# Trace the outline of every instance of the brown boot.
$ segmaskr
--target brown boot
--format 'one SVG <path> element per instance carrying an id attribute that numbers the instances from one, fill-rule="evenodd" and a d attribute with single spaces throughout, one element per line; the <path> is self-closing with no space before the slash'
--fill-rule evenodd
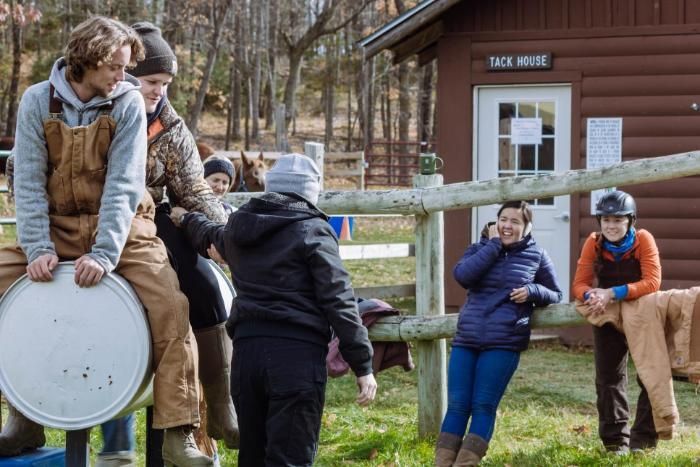
<path id="1" fill-rule="evenodd" d="M 436 467 L 451 467 L 455 460 L 458 452 L 462 443 L 462 438 L 459 436 L 451 433 L 441 432 L 438 437 L 436 445 L 435 464 Z"/>
<path id="2" fill-rule="evenodd" d="M 162 456 L 165 467 L 214 467 L 214 460 L 205 455 L 198 450 L 194 437 L 191 426 L 183 426 L 166 429 L 165 431 L 162 449 Z"/>
<path id="3" fill-rule="evenodd" d="M 225 323 L 216 326 L 194 331 L 199 351 L 199 374 L 207 407 L 207 434 L 214 439 L 223 440 L 229 449 L 237 449 L 239 445 L 239 432 L 236 412 L 232 401 L 230 387 L 230 370 L 232 351 L 232 343 L 225 330 Z"/>
<path id="4" fill-rule="evenodd" d="M 463 440 L 461 448 L 453 465 L 456 467 L 465 467 L 478 466 L 481 460 L 485 455 L 488 448 L 488 442 L 479 436 L 474 434 L 470 433 Z"/>
<path id="5" fill-rule="evenodd" d="M 44 433 L 44 428 L 40 425 L 28 419 L 8 403 L 9 415 L 6 424 L 0 434 L 0 457 L 6 457 L 17 456 L 23 452 L 36 449 L 45 445 L 46 441 Z"/>

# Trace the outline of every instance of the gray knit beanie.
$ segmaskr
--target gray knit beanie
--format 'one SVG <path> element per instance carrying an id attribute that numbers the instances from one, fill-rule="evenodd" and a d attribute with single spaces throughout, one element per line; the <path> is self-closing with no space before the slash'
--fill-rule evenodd
<path id="1" fill-rule="evenodd" d="M 137 77 L 160 73 L 165 73 L 175 76 L 177 73 L 177 58 L 169 45 L 163 38 L 161 34 L 161 30 L 150 22 L 138 22 L 131 26 L 139 35 L 143 43 L 145 50 L 145 59 L 137 62 L 136 67 L 128 71 L 130 74 Z"/>
<path id="2" fill-rule="evenodd" d="M 270 170 L 266 173 L 265 180 L 265 192 L 292 193 L 300 195 L 308 201 L 315 205 L 317 204 L 320 190 L 320 172 L 314 161 L 305 155 L 292 153 L 281 156 Z"/>

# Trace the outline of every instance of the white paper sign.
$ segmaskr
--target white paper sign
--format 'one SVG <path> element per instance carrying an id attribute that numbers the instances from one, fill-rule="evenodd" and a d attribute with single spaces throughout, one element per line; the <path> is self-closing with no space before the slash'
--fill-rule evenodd
<path id="1" fill-rule="evenodd" d="M 586 149 L 587 161 L 587 169 L 592 169 L 604 167 L 622 162 L 622 118 L 587 118 L 587 145 Z M 606 189 L 596 190 L 591 192 L 591 214 L 595 216 L 595 207 L 598 201 L 603 194 L 616 188 L 614 186 Z"/>
<path id="2" fill-rule="evenodd" d="M 537 145 L 542 144 L 542 118 L 515 118 L 511 120 L 511 144 L 535 144 Z"/>

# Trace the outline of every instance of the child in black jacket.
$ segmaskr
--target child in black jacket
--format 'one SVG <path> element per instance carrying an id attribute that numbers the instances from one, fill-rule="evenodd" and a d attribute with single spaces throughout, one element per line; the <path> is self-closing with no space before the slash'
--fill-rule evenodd
<path id="1" fill-rule="evenodd" d="M 365 329 L 361 324 L 348 274 L 340 259 L 337 238 L 325 214 L 316 208 L 320 186 L 320 172 L 312 160 L 301 154 L 288 154 L 281 157 L 266 176 L 266 193 L 261 197 L 252 199 L 231 216 L 225 227 L 212 222 L 200 214 L 173 209 L 174 222 L 179 222 L 201 255 L 222 256 L 230 266 L 237 296 L 234 300 L 227 326 L 234 343 L 232 394 L 238 415 L 241 438 L 238 465 L 312 465 L 317 448 L 327 375 L 325 359 L 332 329 L 339 338 L 341 353 L 356 374 L 359 391 L 357 402 L 364 406 L 374 399 L 377 387 L 372 372 L 372 348 Z"/>

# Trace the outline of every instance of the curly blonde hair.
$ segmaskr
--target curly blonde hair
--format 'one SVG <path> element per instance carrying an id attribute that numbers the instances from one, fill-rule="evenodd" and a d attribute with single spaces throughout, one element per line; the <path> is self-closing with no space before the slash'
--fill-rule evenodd
<path id="1" fill-rule="evenodd" d="M 129 67 L 135 66 L 137 61 L 143 59 L 145 55 L 143 45 L 137 33 L 130 27 L 116 20 L 101 16 L 92 16 L 80 24 L 71 32 L 64 56 L 67 66 L 67 77 L 70 81 L 81 82 L 87 69 L 95 69 L 101 65 L 110 63 L 113 54 L 120 48 L 127 45 L 131 47 L 131 55 Z"/>

